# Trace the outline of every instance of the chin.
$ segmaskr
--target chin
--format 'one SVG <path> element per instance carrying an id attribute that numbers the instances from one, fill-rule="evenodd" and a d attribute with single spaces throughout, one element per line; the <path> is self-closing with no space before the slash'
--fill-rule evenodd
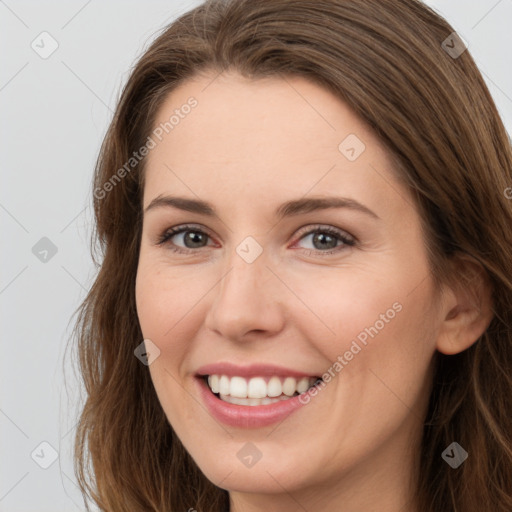
<path id="1" fill-rule="evenodd" d="M 238 442 L 234 449 L 227 447 L 223 449 L 223 454 L 216 452 L 206 459 L 204 457 L 204 451 L 200 460 L 195 459 L 196 463 L 205 476 L 215 485 L 228 491 L 234 491 L 248 493 L 274 494 L 283 492 L 283 488 L 289 491 L 304 487 L 306 475 L 297 469 L 304 463 L 297 460 L 296 464 L 288 455 L 275 452 L 271 459 L 264 460 L 264 456 L 251 466 L 246 466 L 237 456 L 237 452 L 241 450 Z M 247 444 L 243 443 L 242 449 Z"/>

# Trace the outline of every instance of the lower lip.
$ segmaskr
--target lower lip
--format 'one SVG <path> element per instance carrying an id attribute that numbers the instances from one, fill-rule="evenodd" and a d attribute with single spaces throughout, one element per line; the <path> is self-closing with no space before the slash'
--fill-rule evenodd
<path id="1" fill-rule="evenodd" d="M 202 398 L 208 409 L 215 418 L 221 422 L 235 427 L 246 428 L 253 428 L 264 427 L 275 423 L 281 421 L 304 405 L 299 399 L 300 395 L 268 405 L 250 406 L 246 406 L 228 403 L 222 400 L 212 393 L 208 385 L 203 378 L 196 377 Z"/>

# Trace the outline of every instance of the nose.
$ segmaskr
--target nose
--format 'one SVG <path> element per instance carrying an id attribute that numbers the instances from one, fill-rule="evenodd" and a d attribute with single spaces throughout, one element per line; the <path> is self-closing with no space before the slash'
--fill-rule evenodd
<path id="1" fill-rule="evenodd" d="M 205 318 L 205 326 L 224 338 L 234 341 L 242 341 L 247 340 L 255 335 L 259 337 L 270 337 L 280 332 L 284 326 L 285 313 L 284 309 L 286 289 L 275 275 L 275 270 L 271 271 L 267 266 L 267 261 L 264 256 L 265 251 L 253 263 L 247 263 L 234 251 L 234 255 L 230 258 L 228 270 L 218 285 L 212 290 L 213 296 L 212 304 Z"/>

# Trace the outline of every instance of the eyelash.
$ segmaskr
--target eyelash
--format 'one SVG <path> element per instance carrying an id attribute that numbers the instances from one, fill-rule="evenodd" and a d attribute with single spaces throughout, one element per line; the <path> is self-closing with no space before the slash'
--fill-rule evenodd
<path id="1" fill-rule="evenodd" d="M 347 247 L 355 246 L 357 242 L 355 238 L 338 229 L 328 226 L 316 225 L 300 235 L 299 241 L 312 234 L 323 233 L 337 238 L 342 244 L 333 249 L 324 251 L 312 249 L 305 249 L 306 251 L 316 253 L 322 256 L 328 256 L 339 252 Z M 157 245 L 161 245 L 168 244 L 171 251 L 182 254 L 190 254 L 200 249 L 182 248 L 168 242 L 175 235 L 188 231 L 203 234 L 211 238 L 207 232 L 193 225 L 184 225 L 168 229 L 158 238 Z"/>

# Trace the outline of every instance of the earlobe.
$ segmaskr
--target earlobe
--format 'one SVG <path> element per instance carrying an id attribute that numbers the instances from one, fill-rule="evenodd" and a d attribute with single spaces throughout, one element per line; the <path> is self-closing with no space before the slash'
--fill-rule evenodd
<path id="1" fill-rule="evenodd" d="M 453 280 L 446 287 L 441 314 L 444 315 L 438 336 L 436 347 L 439 352 L 448 355 L 453 355 L 464 351 L 476 342 L 489 326 L 494 315 L 492 304 L 492 287 L 488 275 L 480 264 L 470 256 L 464 255 L 456 255 L 453 261 Z"/>

